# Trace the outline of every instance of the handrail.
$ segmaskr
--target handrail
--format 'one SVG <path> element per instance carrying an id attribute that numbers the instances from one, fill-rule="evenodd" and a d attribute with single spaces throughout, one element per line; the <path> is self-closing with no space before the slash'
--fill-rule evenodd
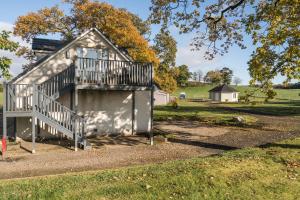
<path id="1" fill-rule="evenodd" d="M 50 119 L 54 121 L 75 134 L 76 134 L 81 137 L 85 136 L 84 135 L 84 120 L 81 116 L 77 115 L 74 111 L 68 108 L 57 101 L 54 100 L 49 96 L 45 94 L 42 91 L 38 90 L 36 92 L 37 97 L 36 108 L 37 111 L 45 116 Z"/>
<path id="2" fill-rule="evenodd" d="M 49 79 L 39 85 L 39 89 L 49 96 L 52 96 L 57 93 L 62 89 L 72 84 L 74 84 L 75 72 L 75 67 L 76 66 L 72 65 L 71 66 L 67 68 L 61 72 L 53 76 Z"/>
<path id="3" fill-rule="evenodd" d="M 61 126 L 66 129 L 73 133 L 76 137 L 78 136 L 82 138 L 85 136 L 84 131 L 84 118 L 78 115 L 74 111 L 63 105 L 49 96 L 44 93 L 44 91 L 39 89 L 41 85 L 23 84 L 5 84 L 5 90 L 4 88 L 6 98 L 4 103 L 6 108 L 5 112 L 37 112 L 41 114 L 50 120 L 54 121 Z"/>
<path id="4" fill-rule="evenodd" d="M 108 60 L 99 59 L 83 58 L 78 57 L 76 61 L 76 79 L 79 83 L 83 83 L 87 84 L 89 83 L 93 84 L 110 85 L 118 85 L 141 86 L 152 86 L 153 71 L 153 67 L 151 63 L 136 62 L 130 61 Z"/>
<path id="5" fill-rule="evenodd" d="M 6 105 L 6 111 L 11 112 L 26 111 L 24 112 L 31 111 L 32 111 L 32 105 L 33 91 L 33 87 L 32 85 L 24 84 L 14 84 L 8 83 L 4 85 L 6 87 L 4 91 L 6 94 L 6 98 L 4 102 Z"/>

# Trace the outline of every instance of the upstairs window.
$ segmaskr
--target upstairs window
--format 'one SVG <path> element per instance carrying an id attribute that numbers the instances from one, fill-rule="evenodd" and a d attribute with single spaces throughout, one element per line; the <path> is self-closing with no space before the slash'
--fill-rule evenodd
<path id="1" fill-rule="evenodd" d="M 108 60 L 109 58 L 109 53 L 108 49 L 105 48 L 105 49 L 86 48 L 77 48 L 77 56 L 82 58 L 99 59 Z"/>

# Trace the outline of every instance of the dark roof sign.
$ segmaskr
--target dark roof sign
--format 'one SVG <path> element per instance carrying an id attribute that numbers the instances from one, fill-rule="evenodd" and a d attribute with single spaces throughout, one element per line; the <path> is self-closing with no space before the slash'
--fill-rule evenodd
<path id="1" fill-rule="evenodd" d="M 33 38 L 32 43 L 32 50 L 36 50 L 51 51 L 56 51 L 61 48 L 66 44 L 66 41 L 58 40 L 47 39 L 37 38 Z"/>

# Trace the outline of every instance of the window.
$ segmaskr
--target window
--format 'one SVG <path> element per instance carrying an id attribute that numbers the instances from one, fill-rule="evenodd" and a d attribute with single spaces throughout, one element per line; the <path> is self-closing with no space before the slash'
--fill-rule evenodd
<path id="1" fill-rule="evenodd" d="M 100 59 L 108 60 L 109 58 L 109 53 L 108 49 L 103 49 L 87 48 L 77 48 L 77 56 L 83 58 Z"/>
<path id="2" fill-rule="evenodd" d="M 236 99 L 236 93 L 233 93 L 233 99 Z"/>

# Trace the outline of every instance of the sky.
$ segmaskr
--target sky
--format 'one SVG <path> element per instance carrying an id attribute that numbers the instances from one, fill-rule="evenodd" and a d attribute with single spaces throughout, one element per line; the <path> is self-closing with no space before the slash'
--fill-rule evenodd
<path id="1" fill-rule="evenodd" d="M 186 64 L 190 69 L 190 71 L 196 71 L 200 70 L 204 73 L 210 70 L 220 69 L 223 67 L 228 67 L 232 69 L 234 73 L 234 75 L 242 79 L 242 84 L 248 84 L 250 78 L 247 69 L 247 62 L 250 58 L 251 53 L 255 50 L 249 37 L 245 37 L 245 42 L 248 48 L 246 50 L 242 50 L 238 47 L 232 47 L 229 52 L 223 56 L 218 56 L 212 60 L 205 60 L 203 56 L 204 54 L 204 49 L 199 51 L 191 51 L 191 47 L 190 44 L 193 38 L 193 34 L 180 35 L 175 28 L 170 30 L 172 35 L 177 41 L 177 48 L 176 65 Z M 60 0 L 2 0 L 0 10 L 0 30 L 12 30 L 14 23 L 18 17 L 18 16 L 27 14 L 29 12 L 33 12 L 45 7 L 50 7 L 56 5 L 60 5 L 63 9 L 68 10 L 67 4 L 62 4 Z M 149 8 L 151 4 L 151 0 L 103 0 L 119 8 L 125 8 L 141 17 L 143 19 L 147 19 L 150 13 Z M 22 71 L 22 65 L 26 62 L 23 58 L 19 58 L 7 52 L 0 51 L 0 55 L 10 56 L 13 60 L 13 63 L 11 67 L 11 74 L 16 75 Z M 160 28 L 156 25 L 152 27 L 152 33 L 151 37 L 153 38 Z M 27 44 L 19 38 L 13 37 L 12 39 L 17 41 L 24 45 L 31 46 Z M 279 84 L 284 79 L 281 77 L 277 77 L 274 82 Z"/>

